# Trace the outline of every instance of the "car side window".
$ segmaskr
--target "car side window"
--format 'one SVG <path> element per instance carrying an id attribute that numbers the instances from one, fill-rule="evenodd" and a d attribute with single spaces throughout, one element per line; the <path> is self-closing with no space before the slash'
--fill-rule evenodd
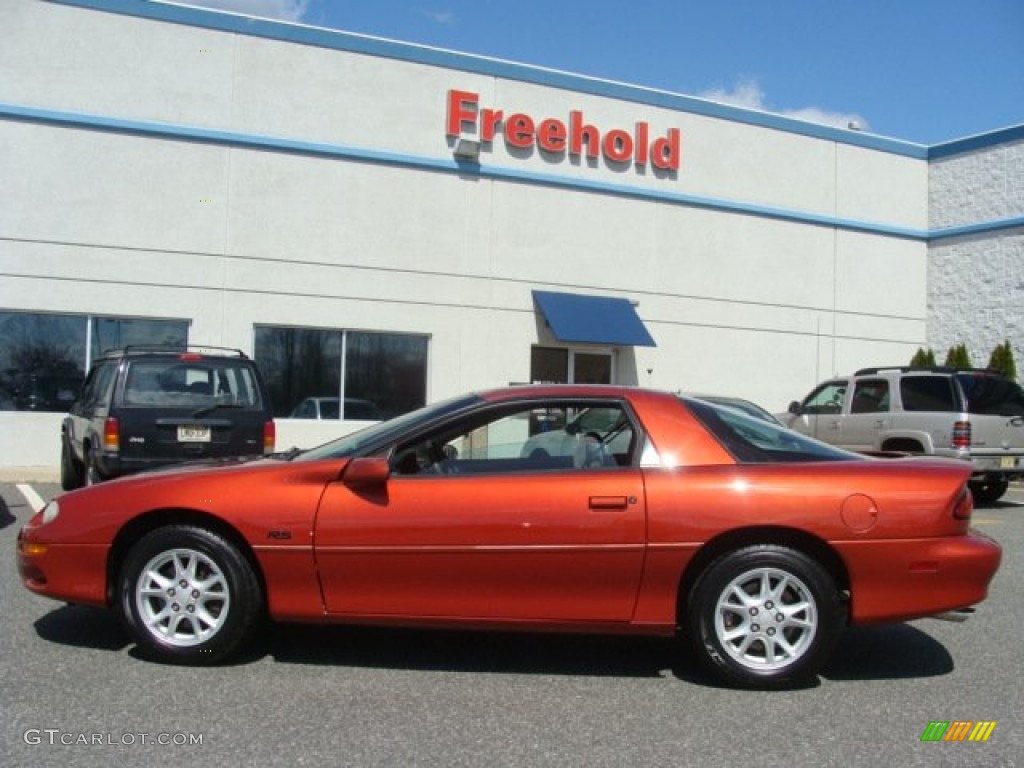
<path id="1" fill-rule="evenodd" d="M 900 394 L 904 412 L 948 412 L 956 410 L 952 381 L 949 376 L 904 376 L 900 381 Z"/>
<path id="2" fill-rule="evenodd" d="M 110 396 L 115 378 L 116 371 L 115 366 L 108 364 L 102 364 L 93 369 L 86 382 L 81 399 L 81 409 L 86 410 L 93 410 L 105 402 L 109 402 Z"/>
<path id="3" fill-rule="evenodd" d="M 809 394 L 802 404 L 800 410 L 802 414 L 816 415 L 829 414 L 837 414 L 841 412 L 843 401 L 847 387 L 847 381 L 830 381 L 820 386 Z"/>
<path id="4" fill-rule="evenodd" d="M 890 410 L 889 382 L 881 378 L 856 381 L 854 388 L 850 411 L 855 414 L 862 413 L 871 413 L 886 412 Z"/>
<path id="5" fill-rule="evenodd" d="M 98 381 L 101 369 L 97 367 L 88 374 L 77 402 L 74 405 L 74 410 L 80 411 L 90 407 L 90 403 L 95 399 Z"/>
<path id="6" fill-rule="evenodd" d="M 520 404 L 515 406 L 497 408 L 445 426 L 396 448 L 392 455 L 392 472 L 397 475 L 435 475 L 561 471 L 611 469 L 633 465 L 635 457 L 635 431 L 633 423 L 621 404 L 570 402 L 553 405 Z"/>

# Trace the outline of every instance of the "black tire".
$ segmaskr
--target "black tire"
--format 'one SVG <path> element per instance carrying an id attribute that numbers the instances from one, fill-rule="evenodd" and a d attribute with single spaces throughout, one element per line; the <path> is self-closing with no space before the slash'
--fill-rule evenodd
<path id="1" fill-rule="evenodd" d="M 702 573 L 691 591 L 687 605 L 687 628 L 694 652 L 715 675 L 729 684 L 749 688 L 775 689 L 802 685 L 814 678 L 833 649 L 845 619 L 840 594 L 832 578 L 817 562 L 800 552 L 776 545 L 756 545 L 730 552 L 718 558 Z"/>
<path id="2" fill-rule="evenodd" d="M 156 660 L 179 664 L 205 665 L 219 663 L 234 653 L 250 639 L 263 613 L 263 595 L 259 580 L 249 562 L 234 545 L 218 534 L 200 527 L 177 525 L 153 530 L 134 545 L 125 560 L 119 576 L 120 611 L 140 649 Z"/>
<path id="3" fill-rule="evenodd" d="M 986 478 L 979 481 L 970 481 L 969 486 L 976 504 L 992 504 L 999 500 L 1007 492 L 1009 485 L 1008 479 L 998 477 L 990 478 Z"/>
<path id="4" fill-rule="evenodd" d="M 61 461 L 60 468 L 61 486 L 63 490 L 68 491 L 80 488 L 83 484 L 84 471 L 81 463 L 75 460 L 68 440 L 62 439 Z"/>

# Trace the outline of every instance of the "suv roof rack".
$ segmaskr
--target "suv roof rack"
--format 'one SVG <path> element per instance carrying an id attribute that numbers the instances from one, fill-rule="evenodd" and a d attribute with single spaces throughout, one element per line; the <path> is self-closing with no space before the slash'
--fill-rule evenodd
<path id="1" fill-rule="evenodd" d="M 241 349 L 207 345 L 128 345 L 122 348 L 116 348 L 105 351 L 101 357 L 106 358 L 122 357 L 126 355 L 135 353 L 178 354 L 194 351 L 198 353 L 215 352 L 219 354 L 228 353 L 243 359 L 249 358 Z"/>
<path id="2" fill-rule="evenodd" d="M 964 368 L 945 366 L 883 366 L 858 369 L 853 375 L 863 375 L 876 374 L 884 371 L 915 372 L 942 373 L 981 373 L 991 375 L 1002 375 L 1000 372 L 989 368 Z"/>

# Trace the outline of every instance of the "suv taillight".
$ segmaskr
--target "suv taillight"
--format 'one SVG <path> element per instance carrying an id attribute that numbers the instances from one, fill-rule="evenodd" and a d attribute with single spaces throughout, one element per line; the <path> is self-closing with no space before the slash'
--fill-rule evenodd
<path id="1" fill-rule="evenodd" d="M 959 421 L 954 423 L 952 434 L 952 447 L 962 449 L 970 448 L 971 444 L 971 424 L 967 421 Z"/>
<path id="2" fill-rule="evenodd" d="M 119 441 L 120 433 L 119 422 L 117 418 L 110 417 L 106 419 L 104 423 L 103 444 L 104 451 L 111 452 L 117 452 L 119 449 Z"/>
<path id="3" fill-rule="evenodd" d="M 276 441 L 276 428 L 274 420 L 271 420 L 264 423 L 263 437 L 264 451 L 265 454 L 269 454 L 274 453 Z"/>

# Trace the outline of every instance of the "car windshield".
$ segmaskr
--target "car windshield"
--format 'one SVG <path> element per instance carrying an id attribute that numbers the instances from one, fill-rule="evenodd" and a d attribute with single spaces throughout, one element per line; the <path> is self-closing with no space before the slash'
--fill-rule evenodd
<path id="1" fill-rule="evenodd" d="M 1012 416 L 1024 416 L 1024 392 L 1019 385 L 1008 379 L 996 376 L 980 374 L 957 374 L 956 378 L 960 385 L 967 400 L 969 413 L 981 415 Z"/>
<path id="2" fill-rule="evenodd" d="M 703 400 L 688 398 L 680 398 L 705 426 L 737 460 L 743 463 L 764 463 L 863 460 L 862 456 L 839 449 L 792 431 L 776 423 L 753 417 L 732 407 L 713 404 Z"/>
<path id="3" fill-rule="evenodd" d="M 480 398 L 474 394 L 439 402 L 368 427 L 310 450 L 297 454 L 293 459 L 297 461 L 309 461 L 354 456 L 370 453 L 393 442 L 406 433 L 412 433 L 421 427 L 479 402 Z"/>
<path id="4" fill-rule="evenodd" d="M 340 415 L 339 409 L 340 403 L 339 398 L 321 398 L 319 401 L 319 417 L 322 419 L 338 419 Z"/>

